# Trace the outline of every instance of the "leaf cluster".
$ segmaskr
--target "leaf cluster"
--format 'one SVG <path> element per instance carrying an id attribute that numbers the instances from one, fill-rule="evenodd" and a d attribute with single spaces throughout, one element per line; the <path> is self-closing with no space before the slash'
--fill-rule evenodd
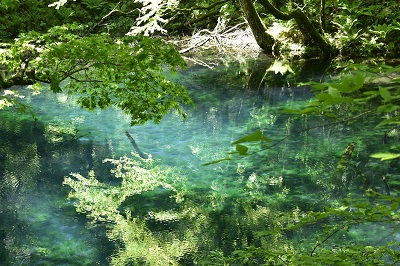
<path id="1" fill-rule="evenodd" d="M 181 115 L 186 116 L 178 103 L 191 104 L 191 101 L 184 87 L 171 82 L 164 76 L 164 68 L 169 67 L 170 71 L 174 72 L 180 67 L 185 67 L 185 63 L 179 54 L 173 47 L 162 40 L 140 36 L 133 36 L 115 39 L 108 34 L 94 34 L 87 36 L 81 35 L 85 27 L 77 24 L 65 25 L 67 26 L 54 27 L 44 34 L 33 32 L 22 34 L 9 50 L 1 54 L 0 62 L 6 65 L 14 77 L 30 81 L 37 84 L 48 83 L 53 92 L 65 92 L 78 95 L 78 102 L 81 106 L 90 110 L 112 106 L 116 106 L 131 116 L 131 124 L 141 124 L 149 120 L 153 120 L 157 123 L 170 109 L 174 109 Z"/>
<path id="2" fill-rule="evenodd" d="M 376 128 L 383 127 L 392 127 L 400 124 L 400 117 L 398 113 L 400 101 L 400 92 L 397 85 L 400 81 L 398 74 L 400 70 L 400 66 L 395 67 L 384 65 L 369 66 L 364 64 L 351 64 L 342 71 L 340 75 L 331 80 L 322 83 L 311 81 L 300 85 L 310 86 L 315 92 L 315 98 L 309 103 L 307 107 L 297 110 L 289 109 L 284 110 L 283 113 L 302 115 L 312 115 L 325 116 L 336 120 L 331 123 L 348 123 L 361 117 L 368 116 L 380 117 L 380 122 L 376 123 Z M 390 160 L 398 158 L 400 154 L 389 152 L 382 152 L 371 155 L 382 160 Z"/>

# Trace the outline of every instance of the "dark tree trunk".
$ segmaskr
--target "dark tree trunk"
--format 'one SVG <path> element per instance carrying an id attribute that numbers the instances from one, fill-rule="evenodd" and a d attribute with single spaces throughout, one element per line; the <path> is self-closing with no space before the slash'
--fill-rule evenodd
<path id="1" fill-rule="evenodd" d="M 264 24 L 261 20 L 256 10 L 252 1 L 253 0 L 239 0 L 240 3 L 245 16 L 248 22 L 257 43 L 260 47 L 262 49 L 266 52 L 271 52 L 273 47 L 274 41 L 273 37 L 266 32 L 266 28 Z"/>
<path id="2" fill-rule="evenodd" d="M 274 7 L 268 0 L 259 0 L 259 2 L 266 10 L 268 12 L 276 18 L 282 20 L 288 20 L 293 19 L 296 21 L 297 25 L 303 36 L 305 43 L 311 42 L 315 44 L 324 54 L 329 55 L 333 55 L 338 53 L 338 50 L 329 43 L 317 30 L 311 22 L 305 13 L 299 8 L 294 9 L 294 11 L 287 13 L 282 12 Z"/>
<path id="3" fill-rule="evenodd" d="M 320 34 L 319 34 L 317 30 L 312 24 L 306 15 L 299 9 L 298 9 L 294 11 L 293 10 L 292 15 L 298 25 L 302 30 L 303 36 L 304 34 L 308 35 L 318 48 L 327 55 L 333 55 L 338 53 L 338 50 L 334 47 Z"/>

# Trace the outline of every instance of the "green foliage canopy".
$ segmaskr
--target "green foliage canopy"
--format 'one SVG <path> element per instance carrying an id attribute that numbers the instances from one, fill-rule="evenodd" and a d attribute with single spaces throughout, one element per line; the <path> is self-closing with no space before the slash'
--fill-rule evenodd
<path id="1" fill-rule="evenodd" d="M 74 25 L 52 27 L 45 35 L 33 31 L 21 35 L 11 48 L 0 55 L 0 63 L 6 65 L 12 74 L 10 78 L 0 80 L 0 88 L 7 88 L 13 85 L 25 85 L 32 84 L 35 89 L 42 87 L 42 83 L 50 84 L 50 89 L 54 92 L 65 92 L 78 95 L 78 102 L 81 106 L 90 110 L 97 108 L 106 108 L 113 105 L 118 107 L 131 116 L 131 124 L 141 124 L 149 120 L 160 121 L 163 115 L 174 109 L 181 115 L 186 116 L 179 103 L 191 104 L 191 100 L 184 87 L 168 81 L 164 74 L 164 68 L 169 67 L 170 71 L 174 72 L 180 67 L 185 67 L 185 63 L 179 54 L 172 46 L 167 44 L 163 40 L 139 36 L 133 36 L 114 39 L 107 33 L 82 36 L 79 33 L 84 31 L 84 26 Z"/>

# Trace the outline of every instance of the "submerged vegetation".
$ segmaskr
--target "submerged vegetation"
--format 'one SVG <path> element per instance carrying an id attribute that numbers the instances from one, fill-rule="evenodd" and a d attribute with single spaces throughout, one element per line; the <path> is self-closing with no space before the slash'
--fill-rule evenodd
<path id="1" fill-rule="evenodd" d="M 225 164 L 224 180 L 213 180 L 208 191 L 191 188 L 188 174 L 169 167 L 161 166 L 151 160 L 144 161 L 138 157 L 105 160 L 114 165 L 113 176 L 123 179 L 118 184 L 98 182 L 93 172 L 87 177 L 77 174 L 67 177 L 64 182 L 73 189 L 69 196 L 78 200 L 76 204 L 77 210 L 85 213 L 93 222 L 102 224 L 108 229 L 108 237 L 122 245 L 111 259 L 112 265 L 130 264 L 167 265 L 357 265 L 394 265 L 399 262 L 398 226 L 399 218 L 397 185 L 399 181 L 397 161 L 392 161 L 396 158 L 397 122 L 397 91 L 392 87 L 396 82 L 398 69 L 389 66 L 369 67 L 362 65 L 349 65 L 340 76 L 322 83 L 308 82 L 316 92 L 315 100 L 299 109 L 268 110 L 259 108 L 260 113 L 253 115 L 256 123 L 249 121 L 248 130 L 257 125 L 258 130 L 233 142 L 235 149 L 228 158 L 206 163 L 210 167 Z M 284 127 L 287 131 L 281 139 L 271 139 L 269 131 Z M 332 154 L 336 147 L 342 147 L 342 154 Z M 300 142 L 295 149 L 287 147 L 295 144 L 296 137 Z M 348 130 L 352 130 L 348 137 L 339 137 Z M 390 161 L 383 164 L 372 157 Z M 380 146 L 375 143 L 383 139 L 385 143 Z M 345 149 L 347 141 L 354 141 Z M 385 146 L 394 152 L 385 152 Z M 367 116 L 369 121 L 360 123 Z"/>
<path id="2" fill-rule="evenodd" d="M 107 263 L 114 265 L 395 265 L 400 263 L 399 204 L 400 116 L 399 67 L 396 60 L 363 60 L 358 57 L 395 55 L 400 49 L 399 5 L 394 1 L 379 3 L 375 1 L 270 0 L 133 1 L 93 0 L 27 1 L 7 0 L 0 3 L 0 12 L 9 14 L 0 18 L 1 39 L 14 39 L 0 47 L 0 109 L 28 112 L 33 118 L 31 131 L 38 131 L 41 137 L 31 139 L 23 146 L 14 147 L 11 140 L 0 141 L 0 202 L 5 203 L 0 212 L 8 216 L 0 226 L 0 235 L 6 247 L 0 251 L 0 258 L 10 264 L 55 263 L 90 265 L 98 256 L 89 243 L 80 238 L 75 242 L 73 224 L 86 224 L 87 232 L 94 231 L 109 240 Z M 173 111 L 175 117 L 199 119 L 206 132 L 201 144 L 197 138 L 169 143 L 154 142 L 154 135 L 147 139 L 158 153 L 169 153 L 167 162 L 142 152 L 126 128 L 121 131 L 139 153 L 121 157 L 115 152 L 112 139 L 121 143 L 119 136 L 108 136 L 100 146 L 85 136 L 95 133 L 79 129 L 84 126 L 85 117 L 76 117 L 60 122 L 49 122 L 42 127 L 28 101 L 47 89 L 93 112 L 98 109 L 115 108 L 127 114 L 130 126 L 141 125 L 151 120 L 158 124 Z M 14 196 L 26 189 L 39 192 L 53 174 L 52 161 L 60 165 L 64 187 L 59 179 L 56 187 L 49 187 L 70 200 L 57 203 L 57 216 L 75 209 L 77 213 L 66 227 L 53 229 L 63 233 L 56 239 L 49 233 L 44 235 L 48 242 L 59 240 L 62 244 L 49 248 L 28 233 L 20 242 L 17 237 L 32 229 L 27 224 L 54 226 L 51 221 L 62 220 L 47 213 L 21 215 L 22 206 L 30 200 Z M 4 133 L 19 137 L 22 129 L 4 119 Z M 90 155 L 91 161 L 75 163 L 80 167 L 71 169 L 74 152 Z M 308 70 L 306 56 L 318 56 L 327 62 Z M 186 68 L 188 62 L 208 67 L 171 76 Z M 210 137 L 228 131 L 226 147 Z M 233 91 L 241 93 L 220 106 L 221 98 L 230 96 Z M 89 141 L 88 149 L 76 150 L 80 141 Z M 200 91 L 193 100 L 185 86 Z M 167 129 L 172 136 L 179 131 L 180 124 Z M 254 101 L 246 110 L 243 103 L 249 95 Z M 48 159 L 42 146 L 55 151 Z M 180 158 L 179 149 L 188 151 L 188 158 Z M 186 133 L 195 136 L 198 129 L 189 128 Z M 111 117 L 123 124 L 125 116 Z M 202 114 L 196 118 L 194 104 Z M 107 121 L 101 121 L 103 127 L 111 126 Z M 65 158 L 59 150 L 69 150 Z M 13 230 L 14 223 L 21 232 Z"/>

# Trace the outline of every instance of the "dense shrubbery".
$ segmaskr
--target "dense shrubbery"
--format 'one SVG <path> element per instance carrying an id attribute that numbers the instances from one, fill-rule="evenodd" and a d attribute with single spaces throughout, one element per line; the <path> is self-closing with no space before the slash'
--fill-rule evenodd
<path id="1" fill-rule="evenodd" d="M 72 23 L 80 23 L 85 25 L 94 32 L 107 31 L 116 35 L 124 35 L 134 23 L 134 19 L 128 16 L 121 15 L 119 16 L 111 15 L 102 22 L 102 18 L 105 16 L 117 5 L 118 1 L 89 0 L 76 2 L 70 1 L 62 8 L 58 9 L 47 6 L 55 1 L 49 0 L 29 0 L 25 1 L 10 1 L 0 5 L 0 38 L 8 39 L 18 37 L 19 34 L 30 31 L 45 32 L 52 27 Z M 135 4 L 125 4 L 117 7 L 122 11 L 134 9 Z M 98 25 L 99 21 L 102 24 Z"/>
<path id="2" fill-rule="evenodd" d="M 175 35 L 192 34 L 200 29 L 214 29 L 221 20 L 225 28 L 234 27 L 243 21 L 241 7 L 238 3 L 230 1 L 198 1 L 194 2 L 180 1 L 161 1 L 154 3 L 143 0 L 126 3 L 112 0 L 88 0 L 80 2 L 68 1 L 59 9 L 48 7 L 52 0 L 30 1 L 15 1 L 9 0 L 0 6 L 0 12 L 4 14 L 0 19 L 1 38 L 16 38 L 19 33 L 31 30 L 43 32 L 53 26 L 75 22 L 87 25 L 87 32 L 107 32 L 113 35 L 120 36 L 128 32 L 146 32 L 150 34 L 166 33 Z M 303 1 L 272 1 L 277 9 L 288 14 L 299 6 L 303 10 L 315 29 L 343 54 L 363 54 L 395 52 L 399 51 L 400 21 L 398 20 L 399 8 L 395 2 L 379 3 L 375 1 L 340 1 L 334 2 L 328 1 L 322 10 L 321 1 L 311 0 Z M 278 19 L 264 9 L 264 1 L 260 1 L 261 5 L 255 6 L 266 26 L 275 39 L 274 51 L 284 53 L 289 50 L 300 49 L 295 47 L 311 48 L 316 46 L 315 39 L 310 37 L 293 19 L 286 21 Z"/>
<path id="3" fill-rule="evenodd" d="M 50 0 L 46 1 L 29 0 L 25 1 L 12 1 L 7 5 L 0 5 L 0 38 L 16 38 L 20 33 L 32 30 L 39 31 L 44 31 L 53 26 L 61 24 L 63 21 L 61 14 L 54 9 L 47 8 L 47 5 L 53 1 Z"/>

